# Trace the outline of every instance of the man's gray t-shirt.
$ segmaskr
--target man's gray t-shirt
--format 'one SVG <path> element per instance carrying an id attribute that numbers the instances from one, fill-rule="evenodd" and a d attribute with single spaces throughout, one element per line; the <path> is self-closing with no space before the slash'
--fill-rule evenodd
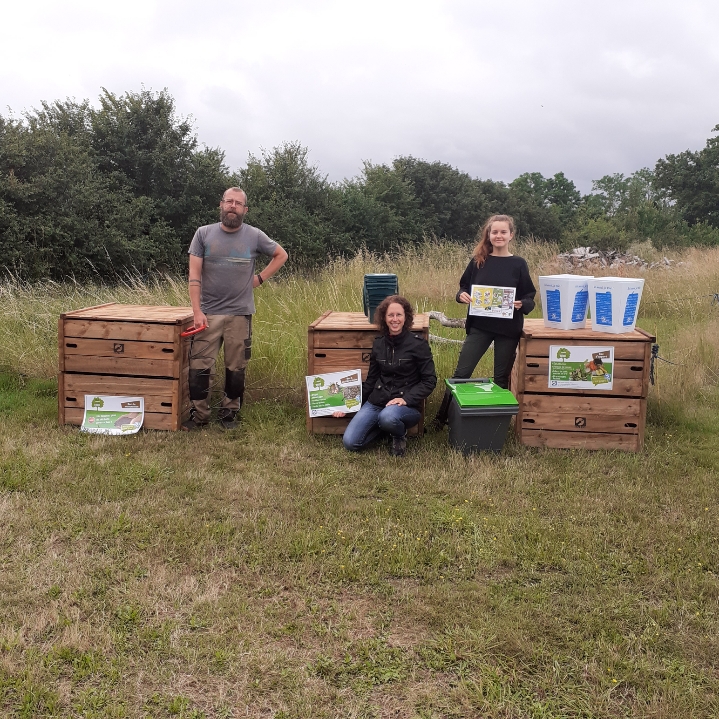
<path id="1" fill-rule="evenodd" d="M 189 254 L 203 258 L 201 296 L 201 309 L 205 314 L 222 315 L 249 315 L 255 313 L 252 284 L 255 271 L 255 258 L 260 254 L 272 256 L 278 245 L 259 229 L 243 223 L 237 232 L 226 232 L 219 223 L 200 227 L 196 232 L 189 249 Z"/>

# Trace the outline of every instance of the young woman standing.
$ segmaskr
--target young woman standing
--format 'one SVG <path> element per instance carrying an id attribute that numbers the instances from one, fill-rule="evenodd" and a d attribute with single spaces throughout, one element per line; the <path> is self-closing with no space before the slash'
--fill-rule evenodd
<path id="1" fill-rule="evenodd" d="M 472 285 L 512 287 L 516 290 L 513 316 L 509 318 L 484 317 L 468 314 L 466 322 L 466 337 L 452 378 L 464 379 L 471 377 L 476 366 L 489 347 L 494 342 L 494 382 L 501 387 L 508 388 L 510 374 L 523 325 L 523 317 L 534 309 L 536 289 L 532 281 L 526 261 L 509 252 L 510 243 L 514 238 L 515 228 L 513 219 L 507 215 L 494 215 L 487 220 L 480 233 L 480 238 L 472 257 L 459 282 L 459 290 L 456 297 L 457 302 L 470 305 Z M 433 425 L 439 430 L 446 422 L 451 397 L 447 391 Z"/>

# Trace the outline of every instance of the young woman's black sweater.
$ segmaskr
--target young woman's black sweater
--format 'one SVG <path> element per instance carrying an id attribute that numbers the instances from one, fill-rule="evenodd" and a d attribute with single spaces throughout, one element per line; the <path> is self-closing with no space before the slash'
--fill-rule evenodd
<path id="1" fill-rule="evenodd" d="M 456 298 L 459 303 L 459 295 L 463 292 L 471 294 L 471 285 L 514 287 L 516 291 L 515 299 L 523 302 L 520 310 L 515 310 L 511 319 L 468 315 L 466 325 L 467 334 L 472 327 L 496 334 L 512 337 L 519 337 L 523 327 L 523 316 L 531 312 L 535 305 L 534 300 L 536 289 L 532 281 L 526 261 L 519 256 L 497 257 L 489 254 L 482 267 L 478 267 L 474 259 L 470 261 L 460 280 L 460 288 Z"/>

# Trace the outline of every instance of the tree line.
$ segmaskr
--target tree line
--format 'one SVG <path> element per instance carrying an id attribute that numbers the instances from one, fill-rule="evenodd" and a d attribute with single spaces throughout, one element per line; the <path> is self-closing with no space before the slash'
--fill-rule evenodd
<path id="1" fill-rule="evenodd" d="M 247 219 L 285 246 L 295 267 L 311 267 L 339 254 L 351 254 L 362 248 L 381 252 L 434 237 L 472 243 L 481 224 L 492 212 L 514 215 L 520 235 L 556 242 L 565 247 L 581 245 L 604 249 L 624 249 L 632 242 L 650 239 L 655 246 L 719 245 L 719 137 L 708 139 L 705 149 L 670 155 L 630 175 L 612 174 L 595 181 L 591 192 L 583 196 L 565 174 L 524 173 L 510 183 L 478 179 L 445 163 L 400 156 L 387 165 L 365 162 L 358 177 L 333 183 L 309 162 L 307 148 L 292 142 L 248 158 L 246 166 L 232 173 L 221 149 L 200 146 L 191 121 L 178 116 L 170 93 L 145 90 L 117 95 L 104 90 L 96 106 L 72 100 L 50 102 L 17 118 L 0 116 L 0 266 L 24 279 L 111 278 L 127 270 L 143 273 L 184 269 L 190 241 L 197 226 L 216 221 L 218 200 L 226 186 L 239 185 L 247 191 L 251 214 Z"/>

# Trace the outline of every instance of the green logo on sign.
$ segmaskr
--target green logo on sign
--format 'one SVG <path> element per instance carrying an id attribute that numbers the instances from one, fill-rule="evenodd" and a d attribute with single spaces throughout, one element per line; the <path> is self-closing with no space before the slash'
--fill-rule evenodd
<path id="1" fill-rule="evenodd" d="M 94 408 L 101 408 L 104 406 L 104 402 L 101 398 L 97 397 L 95 397 L 92 401 L 91 406 Z"/>
<path id="2" fill-rule="evenodd" d="M 319 377 L 316 377 L 313 382 L 314 389 L 315 388 L 321 388 L 323 387 L 325 383 L 323 379 Z"/>
<path id="3" fill-rule="evenodd" d="M 557 352 L 557 358 L 562 360 L 563 361 L 569 359 L 571 355 L 569 350 L 565 348 L 561 347 Z"/>

